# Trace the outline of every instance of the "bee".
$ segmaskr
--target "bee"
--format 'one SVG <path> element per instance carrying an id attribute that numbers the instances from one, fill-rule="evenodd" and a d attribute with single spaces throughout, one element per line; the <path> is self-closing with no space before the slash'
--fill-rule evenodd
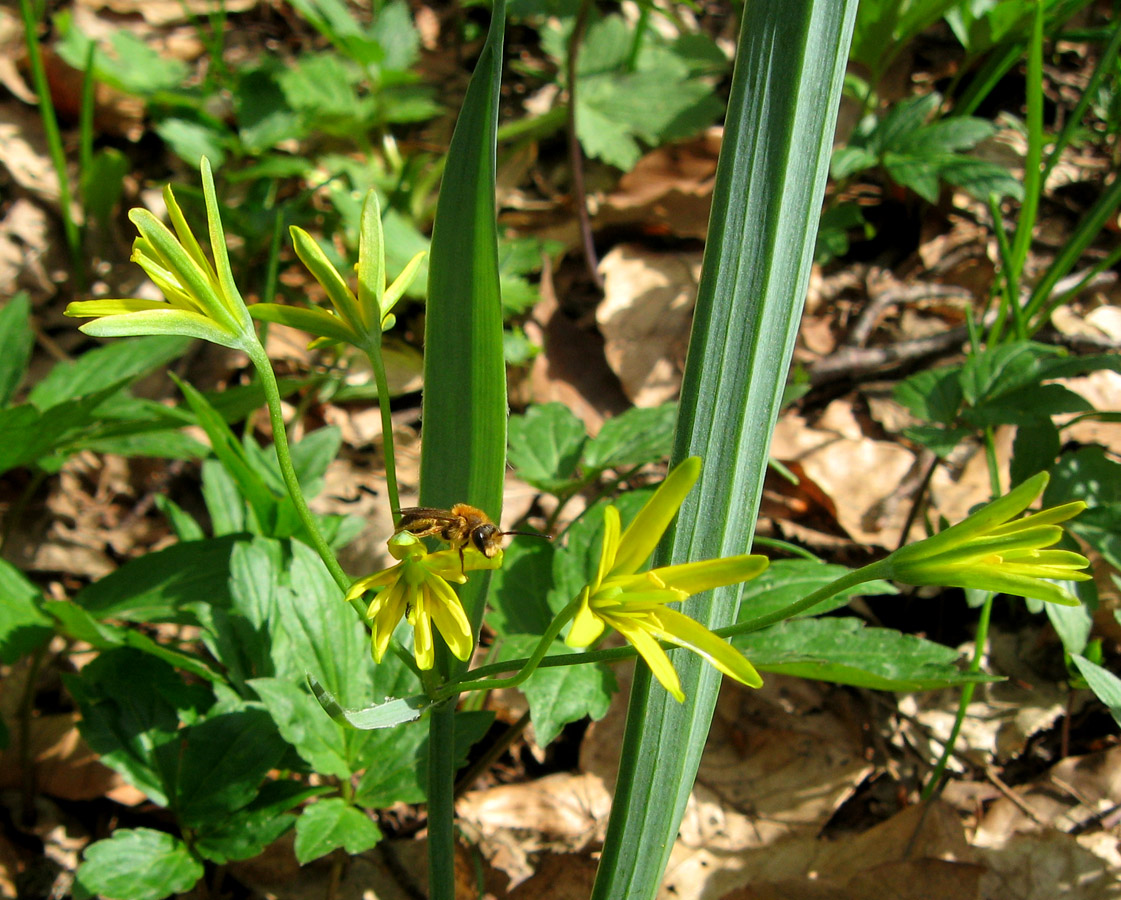
<path id="1" fill-rule="evenodd" d="M 464 548 L 468 545 L 472 546 L 488 559 L 493 558 L 501 548 L 501 537 L 508 535 L 525 535 L 549 539 L 547 535 L 520 531 L 502 531 L 482 510 L 464 503 L 457 503 L 450 510 L 430 507 L 411 507 L 402 509 L 394 533 L 407 532 L 418 537 L 434 536 L 458 550 L 461 561 L 461 573 L 464 566 Z"/>

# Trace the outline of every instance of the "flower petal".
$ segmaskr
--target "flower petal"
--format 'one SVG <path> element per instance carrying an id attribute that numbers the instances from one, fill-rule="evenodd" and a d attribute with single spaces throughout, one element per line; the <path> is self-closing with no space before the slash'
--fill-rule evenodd
<path id="1" fill-rule="evenodd" d="M 180 309 L 165 304 L 163 309 L 155 308 L 118 315 L 104 316 L 82 325 L 79 330 L 93 336 L 106 337 L 167 334 L 181 335 L 205 340 L 234 349 L 245 349 L 245 341 L 241 335 L 223 329 L 215 321 L 197 313 Z"/>
<path id="2" fill-rule="evenodd" d="M 371 632 L 372 652 L 375 662 L 380 663 L 388 647 L 391 638 L 404 613 L 408 600 L 409 590 L 404 583 L 398 582 L 381 592 L 370 605 L 368 616 L 371 621 Z"/>
<path id="3" fill-rule="evenodd" d="M 944 530 L 933 536 L 917 543 L 908 545 L 894 552 L 900 559 L 921 558 L 925 560 L 935 554 L 964 544 L 978 535 L 986 534 L 1005 524 L 1014 516 L 1026 509 L 1043 490 L 1049 481 L 1049 473 L 1041 472 L 1022 483 L 1008 494 L 985 505 L 961 522 Z"/>
<path id="4" fill-rule="evenodd" d="M 571 647 L 580 648 L 589 646 L 599 638 L 604 629 L 604 620 L 592 611 L 589 601 L 590 590 L 586 587 L 582 593 L 580 605 L 573 619 L 568 635 L 565 640 L 566 644 Z"/>
<path id="5" fill-rule="evenodd" d="M 474 640 L 470 625 L 460 600 L 443 579 L 430 576 L 426 581 L 426 587 L 430 592 L 428 610 L 434 623 L 454 656 L 462 662 L 469 659 L 474 649 Z"/>
<path id="6" fill-rule="evenodd" d="M 418 668 L 422 670 L 431 670 L 434 664 L 434 645 L 431 627 L 431 620 L 428 610 L 432 599 L 426 595 L 427 591 L 422 588 L 409 618 L 414 630 L 414 655 Z"/>
<path id="7" fill-rule="evenodd" d="M 618 508 L 609 505 L 604 512 L 604 531 L 600 559 L 595 577 L 589 586 L 592 594 L 598 589 L 610 572 L 614 571 L 619 544 L 621 523 Z"/>
<path id="8" fill-rule="evenodd" d="M 668 587 L 683 591 L 689 596 L 718 587 L 747 581 L 761 574 L 768 566 L 769 560 L 762 555 L 746 554 L 736 556 L 650 569 L 650 574 L 658 578 Z"/>
<path id="9" fill-rule="evenodd" d="M 665 651 L 642 625 L 629 624 L 617 629 L 642 657 L 655 677 L 670 694 L 679 702 L 684 702 L 685 696 L 680 685 L 680 680 Z"/>
<path id="10" fill-rule="evenodd" d="M 686 648 L 699 655 L 724 674 L 750 687 L 760 687 L 763 682 L 755 667 L 737 650 L 696 621 L 675 610 L 663 609 L 654 616 L 661 622 L 662 630 L 653 632 L 661 638 Z"/>
<path id="11" fill-rule="evenodd" d="M 651 556 L 685 498 L 696 482 L 701 472 L 701 461 L 699 457 L 690 457 L 674 468 L 624 532 L 620 540 L 611 574 L 633 574 Z"/>

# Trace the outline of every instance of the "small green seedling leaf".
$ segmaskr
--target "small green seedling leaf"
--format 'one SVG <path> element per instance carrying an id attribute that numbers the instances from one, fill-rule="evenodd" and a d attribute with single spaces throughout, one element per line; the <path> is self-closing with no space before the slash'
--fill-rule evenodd
<path id="1" fill-rule="evenodd" d="M 181 840 L 167 833 L 146 828 L 118 829 L 111 838 L 98 841 L 87 848 L 76 874 L 76 882 L 90 896 L 136 900 L 157 900 L 190 890 L 204 874 L 203 864 L 192 855 Z"/>
<path id="2" fill-rule="evenodd" d="M 342 848 L 352 856 L 374 847 L 382 838 L 382 832 L 366 813 L 348 804 L 339 797 L 322 799 L 306 808 L 299 819 L 296 829 L 295 851 L 298 862 L 302 865 L 326 855 L 335 849 Z"/>

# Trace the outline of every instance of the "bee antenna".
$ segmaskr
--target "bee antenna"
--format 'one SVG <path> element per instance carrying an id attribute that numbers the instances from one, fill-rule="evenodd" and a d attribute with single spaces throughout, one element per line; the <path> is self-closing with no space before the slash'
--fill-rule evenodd
<path id="1" fill-rule="evenodd" d="M 550 535 L 538 532 L 514 531 L 504 531 L 501 533 L 505 536 L 515 535 L 526 536 L 531 536 L 548 540 L 552 540 L 552 536 Z"/>

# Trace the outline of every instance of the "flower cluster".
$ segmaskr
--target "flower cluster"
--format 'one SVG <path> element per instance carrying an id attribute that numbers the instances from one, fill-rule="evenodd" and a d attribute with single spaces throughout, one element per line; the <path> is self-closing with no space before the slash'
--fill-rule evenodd
<path id="1" fill-rule="evenodd" d="M 766 557 L 746 555 L 655 568 L 644 572 L 638 571 L 657 545 L 701 471 L 701 460 L 694 456 L 677 465 L 624 532 L 620 533 L 620 515 L 613 505 L 605 510 L 605 531 L 598 569 L 592 581 L 581 591 L 579 607 L 566 641 L 572 647 L 587 647 L 600 638 L 606 626 L 618 631 L 640 654 L 664 688 L 679 701 L 685 700 L 679 679 L 660 641 L 667 642 L 694 651 L 724 674 L 754 688 L 763 684 L 759 674 L 745 657 L 703 625 L 668 606 L 700 592 L 753 579 L 769 565 Z"/>
<path id="2" fill-rule="evenodd" d="M 1023 482 L 1008 494 L 982 507 L 963 521 L 925 540 L 903 547 L 869 568 L 877 570 L 872 577 L 882 577 L 913 585 L 936 585 L 972 588 L 1043 600 L 1064 605 L 1078 605 L 1079 601 L 1065 586 L 1054 582 L 1090 580 L 1091 576 L 1082 570 L 1089 566 L 1086 557 L 1071 551 L 1049 548 L 1063 537 L 1063 531 L 1059 524 L 1072 518 L 1087 507 L 1083 501 L 1070 502 L 1016 519 L 1042 492 L 1049 480 L 1048 473 L 1041 472 Z"/>
<path id="3" fill-rule="evenodd" d="M 348 602 L 372 590 L 377 592 L 366 611 L 372 632 L 372 650 L 375 661 L 381 661 L 400 620 L 405 617 L 414 630 L 414 656 L 421 671 L 431 669 L 435 663 L 432 630 L 433 623 L 455 657 L 466 662 L 474 648 L 474 639 L 467 616 L 458 597 L 448 582 L 465 583 L 468 570 L 499 568 L 502 562 L 502 551 L 489 559 L 473 548 L 466 548 L 462 559 L 459 550 L 449 549 L 432 552 L 416 537 L 407 533 L 398 533 L 388 543 L 390 554 L 401 562 L 389 568 L 357 580 L 345 596 Z"/>

